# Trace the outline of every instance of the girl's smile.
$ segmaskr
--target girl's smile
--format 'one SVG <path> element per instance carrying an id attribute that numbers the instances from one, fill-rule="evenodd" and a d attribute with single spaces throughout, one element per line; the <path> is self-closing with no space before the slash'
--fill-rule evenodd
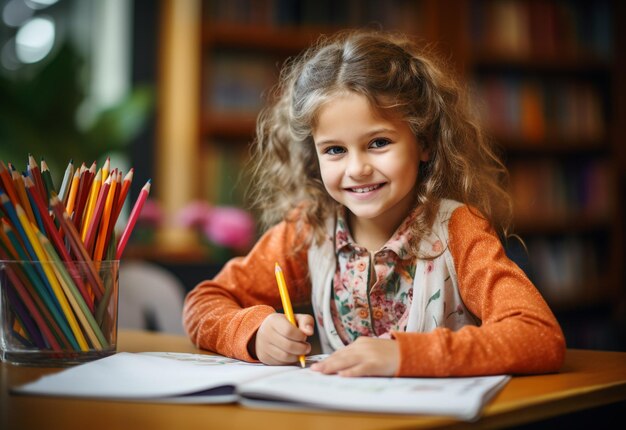
<path id="1" fill-rule="evenodd" d="M 406 122 L 399 119 L 383 117 L 371 106 L 367 98 L 356 93 L 346 92 L 339 95 L 320 108 L 313 134 L 323 182 L 327 191 L 333 199 L 347 207 L 350 212 L 349 217 L 353 232 L 373 222 L 384 229 L 390 236 L 412 209 L 415 199 L 415 189 L 418 179 L 419 162 L 428 160 L 428 156 Z"/>

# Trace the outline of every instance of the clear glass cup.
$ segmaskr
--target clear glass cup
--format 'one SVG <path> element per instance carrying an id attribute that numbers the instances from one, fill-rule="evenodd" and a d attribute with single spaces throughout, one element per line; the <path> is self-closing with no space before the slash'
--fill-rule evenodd
<path id="1" fill-rule="evenodd" d="M 15 364 L 52 367 L 72 365 L 103 357 L 115 353 L 117 344 L 119 261 L 115 260 L 98 262 L 86 261 L 12 261 L 0 260 L 0 360 Z"/>

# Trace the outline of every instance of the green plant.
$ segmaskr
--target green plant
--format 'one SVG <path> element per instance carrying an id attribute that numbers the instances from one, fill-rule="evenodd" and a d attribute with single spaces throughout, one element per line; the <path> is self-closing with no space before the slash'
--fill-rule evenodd
<path id="1" fill-rule="evenodd" d="M 70 44 L 64 44 L 49 61 L 35 73 L 12 77 L 0 76 L 0 159 L 15 163 L 17 169 L 23 170 L 27 160 L 27 154 L 31 153 L 36 157 L 44 157 L 54 172 L 62 172 L 71 158 L 77 163 L 98 160 L 110 151 L 123 151 L 130 141 L 140 132 L 153 105 L 153 90 L 147 86 L 137 87 L 120 103 L 101 112 L 87 128 L 81 127 L 77 121 L 78 111 L 86 96 L 83 80 L 84 60 Z"/>

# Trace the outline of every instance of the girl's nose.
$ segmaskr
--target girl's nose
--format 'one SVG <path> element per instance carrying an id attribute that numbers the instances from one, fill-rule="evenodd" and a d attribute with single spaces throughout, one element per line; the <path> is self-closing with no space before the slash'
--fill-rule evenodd
<path id="1" fill-rule="evenodd" d="M 360 154 L 352 154 L 349 158 L 347 167 L 346 172 L 347 175 L 353 178 L 365 177 L 371 175 L 373 171 L 373 169 L 369 161 L 368 157 Z"/>

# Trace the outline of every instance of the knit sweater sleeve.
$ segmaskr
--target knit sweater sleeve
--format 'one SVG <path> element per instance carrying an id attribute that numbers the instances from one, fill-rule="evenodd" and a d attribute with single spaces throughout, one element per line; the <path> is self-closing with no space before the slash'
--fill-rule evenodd
<path id="1" fill-rule="evenodd" d="M 293 222 L 282 222 L 266 232 L 247 256 L 235 258 L 227 263 L 214 279 L 201 282 L 186 297 L 183 310 L 183 324 L 192 341 L 197 347 L 213 351 L 226 356 L 248 361 L 256 361 L 248 352 L 247 344 L 266 317 L 282 306 L 274 272 L 276 261 L 280 264 L 286 279 L 291 299 L 295 305 L 306 302 L 310 299 L 310 291 L 306 250 L 295 251 L 300 239 Z"/>
<path id="2" fill-rule="evenodd" d="M 450 250 L 453 257 L 461 296 L 468 310 L 481 320 L 481 326 L 466 326 L 454 332 L 446 328 L 439 328 L 429 333 L 393 333 L 400 346 L 401 361 L 398 376 L 458 376 L 500 374 L 525 374 L 555 372 L 561 367 L 565 353 L 565 340 L 559 324 L 540 294 L 518 266 L 507 258 L 497 236 L 487 221 L 463 205 L 454 211 L 448 225 Z"/>

